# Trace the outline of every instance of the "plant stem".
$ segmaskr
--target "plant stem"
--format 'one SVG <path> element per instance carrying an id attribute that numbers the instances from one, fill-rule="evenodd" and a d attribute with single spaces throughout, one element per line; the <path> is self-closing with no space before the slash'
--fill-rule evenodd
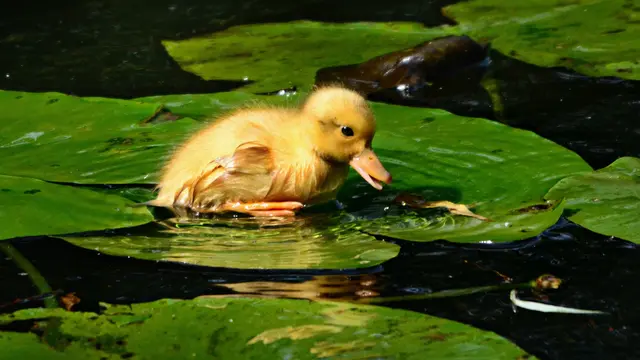
<path id="1" fill-rule="evenodd" d="M 504 103 L 500 91 L 500 85 L 498 80 L 494 78 L 492 73 L 488 73 L 482 80 L 481 83 L 482 87 L 486 90 L 491 99 L 492 104 L 494 112 L 494 115 L 499 122 L 506 124 L 505 115 Z"/>
<path id="2" fill-rule="evenodd" d="M 12 245 L 7 241 L 0 241 L 0 250 L 13 260 L 12 261 L 28 275 L 32 282 L 41 293 L 41 294 L 52 293 L 52 290 L 50 286 L 34 265 L 26 258 Z M 57 308 L 58 304 L 55 298 L 49 297 L 44 297 L 45 308 Z"/>
<path id="3" fill-rule="evenodd" d="M 435 293 L 410 295 L 387 297 L 383 297 L 361 298 L 355 302 L 369 304 L 394 302 L 441 298 L 469 295 L 481 292 L 500 290 L 510 290 L 520 288 L 531 288 L 535 287 L 535 282 L 525 282 L 527 283 L 511 284 L 504 284 L 467 288 L 461 289 L 445 290 Z"/>

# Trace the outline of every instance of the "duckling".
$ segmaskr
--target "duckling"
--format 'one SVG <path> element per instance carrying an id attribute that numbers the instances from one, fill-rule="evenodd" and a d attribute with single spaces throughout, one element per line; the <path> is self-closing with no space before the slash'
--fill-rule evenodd
<path id="1" fill-rule="evenodd" d="M 168 207 L 181 217 L 188 211 L 199 213 L 237 212 L 255 216 L 292 216 L 304 206 L 332 200 L 346 180 L 350 166 L 375 189 L 381 190 L 383 184 L 391 184 L 392 178 L 372 149 L 372 142 L 376 129 L 375 118 L 365 99 L 354 91 L 338 86 L 326 86 L 315 89 L 298 108 L 278 108 L 263 106 L 240 109 L 220 118 L 194 135 L 174 153 L 164 168 L 158 186 L 158 196 L 147 205 Z"/>

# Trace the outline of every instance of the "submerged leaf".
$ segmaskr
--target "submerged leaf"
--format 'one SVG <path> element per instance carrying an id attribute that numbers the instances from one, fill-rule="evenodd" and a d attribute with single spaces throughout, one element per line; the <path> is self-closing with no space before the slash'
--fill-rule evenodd
<path id="1" fill-rule="evenodd" d="M 640 223 L 639 219 L 640 209 L 640 159 L 631 157 L 622 157 L 605 168 L 592 172 L 579 174 L 564 179 L 557 183 L 546 195 L 546 199 L 566 199 L 567 216 L 570 220 L 594 232 L 640 243 Z"/>
<path id="2" fill-rule="evenodd" d="M 408 311 L 367 305 L 275 299 L 225 298 L 199 298 L 192 300 L 162 300 L 150 303 L 134 304 L 126 308 L 104 304 L 108 308 L 101 314 L 65 311 L 61 309 L 49 310 L 24 310 L 0 316 L 0 325 L 9 330 L 13 322 L 38 322 L 38 327 L 28 332 L 4 331 L 0 337 L 0 344 L 6 357 L 32 359 L 68 359 L 119 358 L 170 359 L 199 358 L 233 359 L 238 357 L 256 359 L 276 359 L 287 358 L 309 360 L 320 357 L 338 357 L 348 359 L 388 358 L 393 359 L 453 358 L 460 359 L 503 359 L 532 358 L 510 341 L 495 334 L 453 321 Z M 360 319 L 354 323 L 340 322 L 342 317 Z M 123 317 L 138 318 L 137 322 L 122 322 Z"/>
<path id="3" fill-rule="evenodd" d="M 66 235 L 64 239 L 74 245 L 112 255 L 127 256 L 147 260 L 180 262 L 204 266 L 246 269 L 336 269 L 369 267 L 377 265 L 396 256 L 400 249 L 398 245 L 380 241 L 359 231 L 353 224 L 340 225 L 340 221 L 334 220 L 324 224 L 321 215 L 311 218 L 292 219 L 290 223 L 281 223 L 271 219 L 272 224 L 263 219 L 240 218 L 236 219 L 167 221 L 160 226 L 146 227 L 138 231 L 128 230 L 120 235 L 93 234 L 75 237 Z"/>

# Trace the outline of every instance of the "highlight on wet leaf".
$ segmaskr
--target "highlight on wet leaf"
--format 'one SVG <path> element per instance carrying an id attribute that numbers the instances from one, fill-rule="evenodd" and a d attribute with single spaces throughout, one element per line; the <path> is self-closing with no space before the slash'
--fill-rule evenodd
<path id="1" fill-rule="evenodd" d="M 563 179 L 550 189 L 544 198 L 551 199 L 566 199 L 566 216 L 573 222 L 595 232 L 602 234 L 640 243 L 640 223 L 637 218 L 640 213 L 640 159 L 632 157 L 622 157 L 606 167 L 592 172 L 585 172 Z"/>
<path id="2" fill-rule="evenodd" d="M 203 297 L 192 300 L 160 300 L 155 302 L 126 305 L 102 304 L 104 310 L 99 313 L 66 311 L 62 309 L 28 309 L 0 316 L 0 326 L 7 330 L 19 322 L 21 331 L 5 330 L 0 340 L 4 354 L 10 358 L 41 359 L 70 359 L 139 357 L 144 358 L 174 358 L 211 357 L 223 359 L 236 358 L 238 353 L 248 358 L 263 359 L 281 358 L 284 354 L 296 359 L 308 359 L 340 357 L 347 358 L 369 358 L 378 357 L 409 359 L 469 357 L 495 359 L 533 358 L 517 346 L 496 334 L 453 321 L 408 311 L 375 306 L 319 301 L 311 302 L 302 300 Z"/>

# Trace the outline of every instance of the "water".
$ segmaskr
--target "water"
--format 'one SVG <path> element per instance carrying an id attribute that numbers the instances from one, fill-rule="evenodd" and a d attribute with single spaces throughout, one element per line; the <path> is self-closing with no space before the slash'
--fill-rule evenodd
<path id="1" fill-rule="evenodd" d="M 540 237 L 504 247 L 462 246 L 441 242 L 422 244 L 394 241 L 403 247 L 399 256 L 379 266 L 347 271 L 238 270 L 192 266 L 115 257 L 72 246 L 63 240 L 46 237 L 13 240 L 14 244 L 44 275 L 53 288 L 75 293 L 82 301 L 76 306 L 78 310 L 98 311 L 98 302 L 121 303 L 144 302 L 164 298 L 192 298 L 198 295 L 243 292 L 308 298 L 310 288 L 320 292 L 320 298 L 355 298 L 374 295 L 390 296 L 494 284 L 502 280 L 496 271 L 518 281 L 527 281 L 547 272 L 566 280 L 560 290 L 549 293 L 550 301 L 559 305 L 608 311 L 612 316 L 592 317 L 534 313 L 522 309 L 514 314 L 506 290 L 447 299 L 391 303 L 387 306 L 407 309 L 448 318 L 497 332 L 542 359 L 589 359 L 640 358 L 640 349 L 632 346 L 640 340 L 637 274 L 640 270 L 640 253 L 634 244 L 599 235 L 563 221 Z M 419 21 L 431 26 L 446 23 L 438 8 L 453 1 L 410 1 L 399 6 L 379 1 L 352 1 L 347 8 L 344 1 L 284 1 L 228 3 L 205 1 L 103 1 L 70 1 L 58 4 L 42 1 L 14 2 L 0 14 L 0 83 L 2 89 L 33 91 L 58 91 L 84 96 L 134 97 L 176 93 L 203 93 L 233 89 L 237 82 L 204 81 L 181 70 L 165 52 L 158 40 L 187 38 L 244 23 L 284 21 L 303 19 L 327 21 Z M 563 69 L 543 69 L 513 60 L 493 52 L 491 66 L 501 84 L 509 124 L 534 131 L 579 153 L 594 167 L 602 167 L 623 155 L 640 156 L 638 116 L 640 112 L 640 84 L 611 78 L 590 79 Z M 23 307 L 40 305 L 38 301 L 15 304 L 14 300 L 35 295 L 29 278 L 4 257 L 0 257 L 0 280 L 5 289 L 0 293 L 0 311 L 7 312 Z M 464 99 L 449 97 L 435 105 L 460 114 L 477 116 L 486 114 L 488 99 L 482 92 L 471 92 Z M 425 105 L 425 99 L 417 98 L 408 105 Z M 519 295 L 525 299 L 531 293 L 524 291 Z"/>

